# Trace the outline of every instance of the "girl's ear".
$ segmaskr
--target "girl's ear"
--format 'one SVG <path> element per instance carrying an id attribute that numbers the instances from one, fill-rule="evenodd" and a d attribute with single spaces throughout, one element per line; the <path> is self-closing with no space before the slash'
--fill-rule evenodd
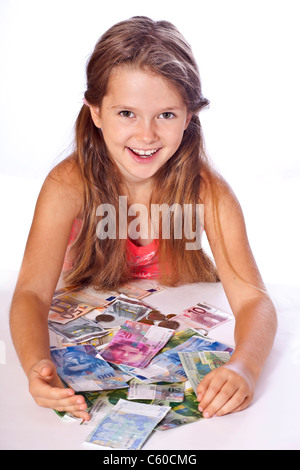
<path id="1" fill-rule="evenodd" d="M 99 107 L 94 106 L 90 105 L 89 105 L 91 116 L 94 123 L 96 127 L 100 129 L 102 126 L 101 124 L 100 111 Z"/>
<path id="2" fill-rule="evenodd" d="M 188 114 L 185 125 L 184 130 L 186 130 L 192 118 L 192 114 L 193 115 L 191 112 L 190 114 Z"/>

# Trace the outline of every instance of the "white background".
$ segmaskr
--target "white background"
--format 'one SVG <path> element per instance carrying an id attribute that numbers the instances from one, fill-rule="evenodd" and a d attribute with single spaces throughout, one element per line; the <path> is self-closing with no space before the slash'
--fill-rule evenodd
<path id="1" fill-rule="evenodd" d="M 37 196 L 44 178 L 54 165 L 69 153 L 72 142 L 73 127 L 85 89 L 85 64 L 100 35 L 116 22 L 137 15 L 146 15 L 156 20 L 165 19 L 175 24 L 191 44 L 200 68 L 204 94 L 211 101 L 210 108 L 200 114 L 209 155 L 236 192 L 244 211 L 251 245 L 265 281 L 272 284 L 300 284 L 298 271 L 300 234 L 298 218 L 300 171 L 299 120 L 300 100 L 299 43 L 299 2 L 295 0 L 188 0 L 184 2 L 172 0 L 153 0 L 149 2 L 116 0 L 112 2 L 99 0 L 0 0 L 0 183 L 1 217 L 0 252 L 2 283 L 8 282 L 9 273 L 19 269 Z"/>

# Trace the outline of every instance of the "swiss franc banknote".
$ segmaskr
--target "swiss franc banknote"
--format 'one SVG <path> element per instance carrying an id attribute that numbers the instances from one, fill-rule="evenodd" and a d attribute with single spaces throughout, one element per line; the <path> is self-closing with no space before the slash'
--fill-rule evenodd
<path id="1" fill-rule="evenodd" d="M 188 352 L 217 350 L 229 352 L 231 354 L 234 349 L 227 345 L 206 337 L 196 335 L 191 337 L 187 340 L 174 348 L 165 351 L 155 357 L 151 363 L 152 366 L 157 366 L 169 372 L 169 377 L 168 381 L 173 382 L 186 380 L 187 377 L 179 355 L 180 352 Z"/>
<path id="2" fill-rule="evenodd" d="M 223 350 L 227 351 L 231 354 L 235 348 L 201 335 L 191 329 L 187 329 L 174 335 L 162 350 L 163 352 L 157 355 L 151 360 L 150 364 L 143 368 L 137 367 L 130 367 L 126 365 L 120 365 L 121 369 L 135 378 L 145 383 L 166 382 L 173 383 L 187 381 L 187 376 L 179 356 L 179 352 L 183 352 L 207 350 Z"/>
<path id="3" fill-rule="evenodd" d="M 211 371 L 225 364 L 230 358 L 230 353 L 227 351 L 199 351 L 197 352 L 180 352 L 179 356 L 190 383 L 196 395 L 197 393 L 197 387 L 202 379 Z"/>
<path id="4" fill-rule="evenodd" d="M 133 450 L 137 450 L 141 448 L 143 444 L 155 427 L 164 417 L 170 409 L 170 407 L 132 402 L 120 399 L 116 405 L 112 408 L 104 418 L 102 418 L 94 430 L 87 437 L 86 442 L 106 447 Z"/>
<path id="5" fill-rule="evenodd" d="M 128 298 L 128 297 L 122 294 L 114 301 L 101 313 L 94 318 L 98 323 L 98 324 L 104 328 L 111 328 L 122 325 L 128 320 L 138 321 L 148 314 L 152 309 L 152 307 L 146 305 L 142 302 L 138 300 Z"/>
<path id="6" fill-rule="evenodd" d="M 90 345 L 80 345 L 76 346 L 71 346 L 64 348 L 51 350 L 51 357 L 57 368 L 57 372 L 64 382 L 76 391 L 88 391 L 105 390 L 128 387 L 127 383 L 123 381 L 122 377 L 118 375 L 108 363 L 100 357 L 97 349 Z"/>
<path id="7" fill-rule="evenodd" d="M 185 390 L 185 394 L 184 401 L 180 403 L 168 403 L 171 407 L 171 409 L 157 426 L 156 425 L 155 431 L 163 431 L 171 429 L 187 424 L 194 422 L 203 418 L 203 414 L 198 410 L 199 403 L 195 394 L 192 388 L 188 388 L 190 389 Z M 159 404 L 164 405 L 164 401 Z"/>
<path id="8" fill-rule="evenodd" d="M 65 324 L 61 324 L 54 322 L 48 321 L 48 325 L 51 330 L 58 334 L 62 336 L 68 341 L 77 343 L 86 341 L 106 335 L 107 331 L 100 326 L 95 322 L 84 317 L 80 317 L 70 322 Z"/>
<path id="9" fill-rule="evenodd" d="M 172 336 L 174 332 L 173 330 L 169 329 L 128 320 L 121 327 L 110 343 L 101 351 L 101 355 L 106 361 L 118 364 L 141 368 L 146 367 L 154 356 L 158 353 Z"/>
<path id="10" fill-rule="evenodd" d="M 173 402 L 182 402 L 184 398 L 184 384 L 166 384 L 162 385 L 154 384 L 145 384 L 137 382 L 131 381 L 129 386 L 127 398 L 130 400 L 137 400 L 141 399 L 148 400 L 155 400 Z"/>

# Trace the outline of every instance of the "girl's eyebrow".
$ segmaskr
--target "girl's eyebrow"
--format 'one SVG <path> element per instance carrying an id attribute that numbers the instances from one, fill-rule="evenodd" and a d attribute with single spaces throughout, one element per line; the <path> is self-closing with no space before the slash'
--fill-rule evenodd
<path id="1" fill-rule="evenodd" d="M 138 109 L 134 107 L 120 104 L 121 105 L 114 105 L 109 108 L 114 109 L 119 109 L 126 110 L 137 111 Z M 158 112 L 158 113 L 163 112 L 167 110 L 170 111 L 174 111 L 181 110 L 185 107 L 183 106 L 171 106 L 167 107 L 168 106 L 161 108 Z"/>

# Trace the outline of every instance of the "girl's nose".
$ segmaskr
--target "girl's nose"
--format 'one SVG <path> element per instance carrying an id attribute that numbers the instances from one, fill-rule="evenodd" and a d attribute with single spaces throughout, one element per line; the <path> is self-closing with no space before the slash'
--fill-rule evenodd
<path id="1" fill-rule="evenodd" d="M 154 142 L 158 139 L 155 122 L 151 121 L 144 121 L 139 123 L 139 126 L 137 130 L 137 136 L 136 136 L 138 140 L 139 141 L 148 145 Z"/>

